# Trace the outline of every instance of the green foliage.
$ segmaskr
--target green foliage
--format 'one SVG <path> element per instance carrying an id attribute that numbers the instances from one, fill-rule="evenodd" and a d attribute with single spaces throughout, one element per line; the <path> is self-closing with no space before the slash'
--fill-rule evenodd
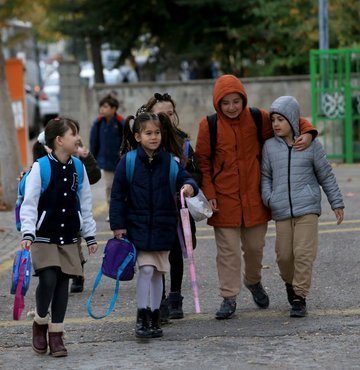
<path id="1" fill-rule="evenodd" d="M 179 64 L 181 60 L 196 61 L 200 67 L 199 77 L 208 77 L 210 60 L 214 59 L 220 62 L 222 71 L 228 73 L 235 73 L 242 76 L 251 76 L 308 73 L 309 50 L 318 48 L 318 1 L 310 0 L 151 0 L 44 0 L 40 3 L 32 0 L 3 0 L 5 5 L 0 8 L 0 22 L 10 16 L 21 16 L 20 12 L 36 25 L 40 38 L 49 40 L 59 34 L 84 45 L 86 40 L 92 43 L 108 43 L 115 49 L 122 50 L 122 58 L 127 57 L 134 48 L 147 47 L 156 47 L 160 49 L 156 57 L 160 69 Z M 330 48 L 359 46 L 360 23 L 358 19 L 360 12 L 360 1 L 332 0 L 328 2 L 329 8 Z"/>

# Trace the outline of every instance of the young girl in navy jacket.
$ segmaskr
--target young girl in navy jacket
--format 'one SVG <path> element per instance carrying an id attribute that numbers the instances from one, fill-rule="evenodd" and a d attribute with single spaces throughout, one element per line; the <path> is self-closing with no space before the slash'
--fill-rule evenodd
<path id="1" fill-rule="evenodd" d="M 130 184 L 127 177 L 126 170 L 126 154 L 121 160 L 117 167 L 111 193 L 110 210 L 110 225 L 115 237 L 120 238 L 126 234 L 129 240 L 133 242 L 138 252 L 137 262 L 139 267 L 137 286 L 137 319 L 135 332 L 137 337 L 142 338 L 161 337 L 163 333 L 160 327 L 160 313 L 159 309 L 162 296 L 162 274 L 169 271 L 169 251 L 177 236 L 178 213 L 176 208 L 175 197 L 171 189 L 170 178 L 169 174 L 172 157 L 170 153 L 175 154 L 178 160 L 182 160 L 182 146 L 177 134 L 167 115 L 162 113 L 157 114 L 144 112 L 135 117 L 131 116 L 127 118 L 124 132 L 133 137 L 123 138 L 131 143 L 135 140 L 138 144 L 133 177 Z M 177 164 L 178 168 L 176 183 L 176 190 L 184 189 L 184 196 L 197 195 L 198 187 L 187 171 Z"/>
<path id="2" fill-rule="evenodd" d="M 76 171 L 75 162 L 80 160 L 72 156 L 79 143 L 79 137 L 76 124 L 70 119 L 58 118 L 49 121 L 45 129 L 45 145 L 51 149 L 51 153 L 47 155 L 51 170 L 50 182 L 46 189 L 42 191 L 42 182 L 39 162 L 35 161 L 26 180 L 25 195 L 20 212 L 22 239 L 21 248 L 30 248 L 35 275 L 39 277 L 39 283 L 36 289 L 36 311 L 33 326 L 33 335 L 32 346 L 35 352 L 43 354 L 47 352 L 47 330 L 50 352 L 55 357 L 66 356 L 67 352 L 62 339 L 64 326 L 63 324 L 67 306 L 69 278 L 83 275 L 82 268 L 77 242 L 79 231 L 87 243 L 89 254 L 95 253 L 97 249 L 97 244 L 95 239 L 96 225 L 92 215 L 92 199 L 89 181 L 85 169 L 83 171 L 83 180 L 79 185 L 79 175 Z M 49 307 L 51 319 L 49 324 Z"/>

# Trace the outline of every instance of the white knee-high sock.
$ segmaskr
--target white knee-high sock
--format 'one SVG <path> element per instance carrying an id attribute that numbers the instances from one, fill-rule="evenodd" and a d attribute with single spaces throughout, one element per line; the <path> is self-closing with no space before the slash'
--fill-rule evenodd
<path id="1" fill-rule="evenodd" d="M 152 311 L 159 308 L 160 306 L 162 297 L 163 289 L 162 273 L 161 273 L 155 269 L 151 280 L 150 289 L 150 306 Z"/>
<path id="2" fill-rule="evenodd" d="M 147 265 L 145 266 L 141 266 L 139 269 L 136 292 L 137 304 L 138 309 L 146 308 L 148 303 L 150 291 L 150 286 L 152 278 L 154 271 L 154 267 L 152 266 Z"/>

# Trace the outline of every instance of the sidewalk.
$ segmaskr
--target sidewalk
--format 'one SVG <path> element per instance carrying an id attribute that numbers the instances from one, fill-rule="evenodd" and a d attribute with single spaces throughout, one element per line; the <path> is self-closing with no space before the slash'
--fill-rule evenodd
<path id="1" fill-rule="evenodd" d="M 119 295 L 114 310 L 108 318 L 101 320 L 90 319 L 86 311 L 86 303 L 101 263 L 103 247 L 112 234 L 105 219 L 106 207 L 103 184 L 101 182 L 93 187 L 94 201 L 94 212 L 98 230 L 99 252 L 89 258 L 85 266 L 85 291 L 80 294 L 70 294 L 65 324 L 66 336 L 65 341 L 70 355 L 66 358 L 55 358 L 37 355 L 31 348 L 31 319 L 24 313 L 21 321 L 12 320 L 13 295 L 9 294 L 10 271 L 4 269 L 0 279 L 0 368 L 6 370 L 26 369 L 91 369 L 160 370 L 170 368 L 175 370 L 190 369 L 225 370 L 246 369 L 359 369 L 358 343 L 360 332 L 360 310 L 359 306 L 360 286 L 359 262 L 360 258 L 359 240 L 360 226 L 359 208 L 360 204 L 360 166 L 335 166 L 335 172 L 345 200 L 345 222 L 341 225 L 336 225 L 334 214 L 323 197 L 323 214 L 320 220 L 320 232 L 318 254 L 314 268 L 312 288 L 308 298 L 308 317 L 301 319 L 291 319 L 284 285 L 279 276 L 274 249 L 275 224 L 270 222 L 264 252 L 262 279 L 270 298 L 270 307 L 264 311 L 256 307 L 248 290 L 243 288 L 237 300 L 236 316 L 231 320 L 215 320 L 214 315 L 221 302 L 218 292 L 218 280 L 216 270 L 216 251 L 213 230 L 204 223 L 197 223 L 197 247 L 194 254 L 196 261 L 201 313 L 196 315 L 186 260 L 182 290 L 185 318 L 164 326 L 164 336 L 147 342 L 136 340 L 134 333 L 136 306 L 136 278 L 128 282 L 121 282 Z M 5 229 L 0 234 L 4 252 L 16 249 L 18 235 L 10 212 L 0 213 L 2 222 L 0 228 Z M 105 313 L 113 293 L 114 280 L 104 278 L 93 299 L 93 311 L 98 314 Z M 35 308 L 35 291 L 37 281 L 34 277 L 27 295 L 25 313 Z M 5 244 L 5 235 L 16 239 Z M 6 253 L 1 253 L 2 262 Z"/>
<path id="2" fill-rule="evenodd" d="M 1 265 L 10 259 L 12 260 L 14 253 L 19 247 L 21 238 L 21 234 L 16 230 L 15 221 L 14 211 L 2 211 L 0 214 L 1 223 L 0 228 L 0 244 L 1 248 L 0 259 L 0 273 L 1 271 Z"/>

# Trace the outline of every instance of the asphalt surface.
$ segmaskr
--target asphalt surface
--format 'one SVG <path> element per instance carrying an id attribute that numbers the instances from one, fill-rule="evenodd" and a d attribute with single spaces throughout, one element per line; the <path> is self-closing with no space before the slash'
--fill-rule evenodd
<path id="1" fill-rule="evenodd" d="M 12 257 L 19 244 L 20 236 L 15 230 L 13 214 L 9 212 L 0 212 L 0 369 L 9 369 L 209 369 L 360 369 L 359 343 L 360 339 L 360 267 L 360 252 L 359 243 L 360 221 L 359 209 L 360 203 L 360 165 L 341 165 L 334 168 L 346 205 L 344 223 L 338 227 L 324 195 L 323 204 L 323 214 L 320 220 L 320 237 L 318 254 L 313 273 L 313 281 L 308 300 L 308 317 L 301 319 L 290 318 L 284 285 L 279 277 L 274 254 L 274 224 L 270 222 L 264 255 L 263 283 L 270 297 L 270 307 L 266 310 L 257 309 L 250 294 L 246 289 L 241 292 L 235 318 L 220 322 L 213 317 L 221 302 L 218 292 L 218 285 L 215 261 L 216 252 L 212 229 L 202 223 L 198 223 L 198 245 L 195 252 L 200 297 L 201 313 L 195 314 L 186 261 L 183 288 L 185 318 L 164 326 L 164 337 L 144 342 L 137 340 L 134 335 L 134 329 L 136 308 L 135 291 L 136 280 L 121 283 L 119 297 L 114 310 L 108 318 L 100 320 L 91 319 L 86 313 L 86 303 L 96 274 L 101 264 L 102 250 L 111 233 L 106 219 L 106 208 L 102 181 L 93 187 L 94 203 L 94 214 L 97 221 L 99 248 L 97 255 L 89 258 L 85 266 L 86 277 L 84 293 L 70 295 L 67 315 L 65 321 L 66 336 L 65 340 L 69 355 L 64 358 L 54 358 L 48 355 L 37 355 L 31 348 L 31 312 L 35 307 L 34 294 L 38 278 L 32 278 L 31 286 L 25 300 L 26 307 L 20 321 L 12 321 L 13 296 L 9 294 L 11 275 Z M 95 295 L 93 309 L 98 314 L 105 312 L 114 287 L 114 280 L 104 278 Z"/>

